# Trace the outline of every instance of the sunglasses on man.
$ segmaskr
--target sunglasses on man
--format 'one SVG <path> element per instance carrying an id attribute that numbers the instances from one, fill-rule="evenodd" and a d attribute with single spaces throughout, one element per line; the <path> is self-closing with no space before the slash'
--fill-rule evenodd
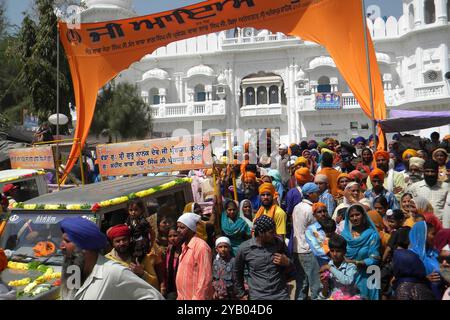
<path id="1" fill-rule="evenodd" d="M 443 263 L 445 261 L 448 263 L 446 264 L 450 264 L 450 256 L 439 256 L 437 259 L 439 263 Z"/>

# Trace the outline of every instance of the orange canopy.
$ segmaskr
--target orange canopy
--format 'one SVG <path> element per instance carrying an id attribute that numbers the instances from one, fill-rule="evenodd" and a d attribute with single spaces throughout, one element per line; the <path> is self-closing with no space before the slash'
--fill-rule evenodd
<path id="1" fill-rule="evenodd" d="M 99 23 L 82 23 L 79 29 L 70 29 L 66 23 L 59 21 L 59 29 L 63 45 L 69 61 L 74 87 L 77 110 L 77 123 L 75 135 L 84 144 L 88 135 L 95 108 L 98 90 L 123 70 L 160 47 L 182 39 L 244 26 L 269 30 L 300 37 L 304 40 L 316 42 L 326 48 L 367 116 L 371 119 L 370 96 L 364 39 L 361 0 L 210 0 L 178 9 L 145 16 Z M 375 116 L 376 121 L 385 119 L 386 115 L 383 88 L 372 42 L 366 28 L 369 45 L 370 62 Z M 66 174 L 70 171 L 77 160 L 79 150 L 73 146 L 66 168 Z M 384 147 L 383 135 L 379 133 L 380 149 Z"/>

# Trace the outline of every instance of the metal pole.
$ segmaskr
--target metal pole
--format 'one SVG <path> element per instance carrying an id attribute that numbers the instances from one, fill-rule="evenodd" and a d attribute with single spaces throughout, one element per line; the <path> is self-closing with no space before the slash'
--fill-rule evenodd
<path id="1" fill-rule="evenodd" d="M 362 0 L 362 14 L 364 30 L 363 29 L 364 37 L 366 57 L 366 60 L 368 75 L 369 92 L 370 96 L 370 101 L 371 113 L 373 121 L 373 132 L 374 146 L 374 150 L 378 149 L 377 148 L 377 139 L 376 135 L 377 131 L 377 121 L 375 120 L 374 107 L 373 94 L 372 85 L 371 72 L 370 61 L 368 41 L 367 30 L 367 24 L 365 10 L 365 5 L 364 0 Z"/>
<path id="2" fill-rule="evenodd" d="M 56 131 L 57 139 L 60 139 L 59 134 L 59 80 L 60 66 L 59 55 L 60 47 L 59 26 L 57 22 L 57 73 L 56 77 L 57 77 L 56 81 L 57 85 L 56 92 L 56 108 L 57 118 Z M 56 147 L 56 154 L 57 162 L 56 160 L 57 170 L 57 178 L 58 190 L 60 190 L 60 181 L 58 172 L 59 170 L 60 160 L 59 162 L 60 157 L 59 150 L 59 145 L 57 142 Z"/>

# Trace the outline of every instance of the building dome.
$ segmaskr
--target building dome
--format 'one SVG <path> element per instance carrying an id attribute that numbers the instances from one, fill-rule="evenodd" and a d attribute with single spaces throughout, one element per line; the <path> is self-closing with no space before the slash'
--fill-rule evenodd
<path id="1" fill-rule="evenodd" d="M 84 2 L 88 8 L 99 7 L 116 7 L 131 11 L 132 7 L 132 0 L 85 0 L 81 1 Z"/>
<path id="2" fill-rule="evenodd" d="M 300 68 L 298 72 L 297 71 L 296 82 L 305 80 L 306 79 L 306 75 L 304 71 Z"/>
<path id="3" fill-rule="evenodd" d="M 227 80 L 224 74 L 225 73 L 220 73 L 217 79 L 218 83 L 221 84 L 226 84 L 227 82 Z"/>
<path id="4" fill-rule="evenodd" d="M 310 69 L 314 69 L 318 67 L 325 66 L 336 67 L 336 66 L 332 58 L 328 56 L 321 56 L 315 58 L 310 62 L 309 67 Z"/>
<path id="5" fill-rule="evenodd" d="M 189 78 L 195 76 L 201 76 L 214 77 L 214 70 L 208 66 L 204 65 L 199 65 L 189 69 L 187 72 L 187 77 Z"/>
<path id="6" fill-rule="evenodd" d="M 164 70 L 158 68 L 154 68 L 144 73 L 142 77 L 142 80 L 151 79 L 169 80 L 169 73 Z"/>

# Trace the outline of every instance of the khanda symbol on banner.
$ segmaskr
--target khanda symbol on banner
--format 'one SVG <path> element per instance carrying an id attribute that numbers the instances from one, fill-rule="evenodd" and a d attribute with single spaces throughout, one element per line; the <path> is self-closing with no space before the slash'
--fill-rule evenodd
<path id="1" fill-rule="evenodd" d="M 66 35 L 68 40 L 71 44 L 76 45 L 80 44 L 82 40 L 81 36 L 77 31 L 72 29 L 68 29 Z"/>

